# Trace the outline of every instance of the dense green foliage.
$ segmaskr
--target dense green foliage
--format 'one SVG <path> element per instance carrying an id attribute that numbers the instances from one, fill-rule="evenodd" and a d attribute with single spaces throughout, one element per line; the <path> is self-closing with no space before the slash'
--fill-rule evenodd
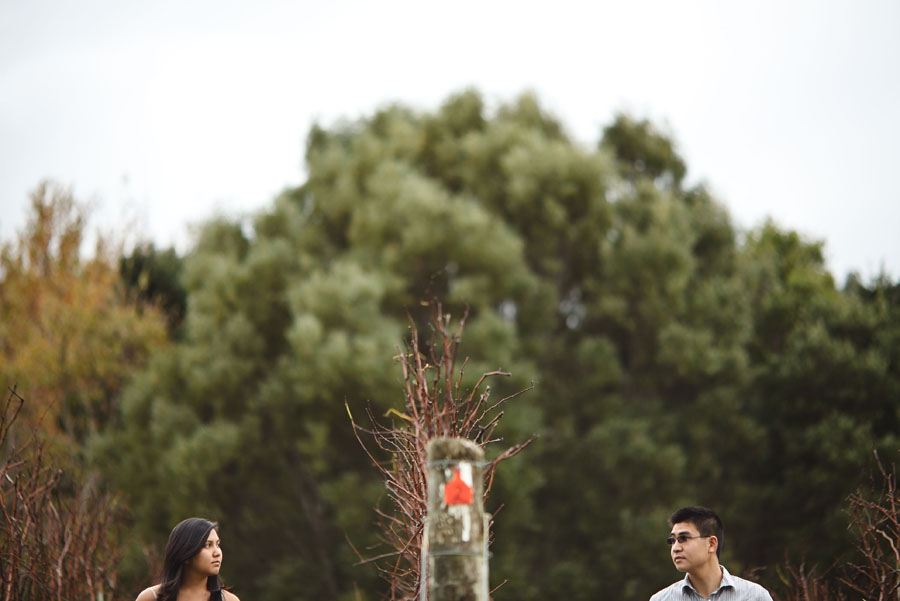
<path id="1" fill-rule="evenodd" d="M 152 243 L 135 247 L 130 254 L 121 257 L 119 263 L 119 273 L 123 284 L 133 302 L 141 306 L 149 305 L 159 308 L 167 317 L 170 333 L 176 338 L 186 310 L 186 291 L 181 281 L 183 262 L 173 247 L 163 251 L 157 250 Z"/>
<path id="2" fill-rule="evenodd" d="M 685 504 L 706 504 L 721 512 L 729 531 L 722 560 L 733 572 L 772 566 L 788 557 L 827 564 L 845 550 L 844 499 L 856 486 L 873 447 L 892 458 L 900 445 L 900 289 L 887 279 L 837 288 L 824 263 L 820 246 L 770 223 L 745 236 L 735 229 L 725 209 L 702 187 L 685 185 L 687 168 L 670 139 L 648 123 L 618 116 L 595 149 L 580 147 L 531 95 L 489 111 L 478 93 L 464 91 L 430 114 L 391 106 L 362 121 L 312 129 L 308 137 L 306 184 L 284 193 L 249 226 L 221 219 L 208 223 L 179 271 L 188 306 L 176 345 L 157 353 L 128 390 L 118 417 L 92 451 L 130 497 L 140 535 L 158 542 L 183 516 L 203 514 L 220 520 L 227 547 L 226 577 L 247 599 L 377 599 L 380 589 L 371 567 L 358 567 L 346 537 L 373 556 L 373 509 L 382 488 L 354 438 L 343 404 L 360 410 L 368 400 L 381 411 L 402 403 L 401 376 L 391 360 L 407 331 L 407 311 L 425 332 L 430 300 L 439 298 L 455 317 L 470 308 L 460 356 L 470 356 L 467 375 L 499 368 L 513 372 L 507 391 L 537 386 L 508 407 L 502 428 L 509 443 L 537 433 L 540 438 L 522 455 L 501 466 L 491 499 L 496 518 L 492 580 L 511 580 L 494 594 L 497 601 L 642 599 L 677 578 L 663 543 L 668 513 Z"/>

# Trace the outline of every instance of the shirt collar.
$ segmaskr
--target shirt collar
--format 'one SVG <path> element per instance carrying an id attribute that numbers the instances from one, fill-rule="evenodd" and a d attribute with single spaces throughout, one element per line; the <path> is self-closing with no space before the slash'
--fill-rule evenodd
<path id="1" fill-rule="evenodd" d="M 714 594 L 723 588 L 729 587 L 734 589 L 734 578 L 725 567 L 726 566 L 719 564 L 722 572 L 722 579 L 720 585 L 713 593 Z M 686 574 L 683 581 L 682 590 L 687 587 L 695 592 L 696 591 L 690 581 L 689 574 Z"/>
<path id="2" fill-rule="evenodd" d="M 734 588 L 735 586 L 734 578 L 728 571 L 725 567 L 720 565 L 723 575 L 722 581 L 719 588 L 728 587 Z"/>

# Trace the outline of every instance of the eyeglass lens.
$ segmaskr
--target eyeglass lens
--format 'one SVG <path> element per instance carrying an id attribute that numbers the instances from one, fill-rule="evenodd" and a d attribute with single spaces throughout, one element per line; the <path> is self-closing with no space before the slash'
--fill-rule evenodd
<path id="1" fill-rule="evenodd" d="M 676 536 L 670 536 L 666 539 L 669 546 L 673 545 L 676 541 L 680 544 L 684 544 L 688 539 L 695 538 L 684 534 L 680 534 Z"/>

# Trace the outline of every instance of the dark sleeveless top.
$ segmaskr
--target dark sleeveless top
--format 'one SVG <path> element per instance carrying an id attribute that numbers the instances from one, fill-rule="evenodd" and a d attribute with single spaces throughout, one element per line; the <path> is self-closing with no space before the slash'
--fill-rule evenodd
<path id="1" fill-rule="evenodd" d="M 223 593 L 221 589 L 216 589 L 218 590 L 210 591 L 210 597 L 209 601 L 224 601 L 224 597 Z M 151 590 L 154 597 L 154 599 L 158 599 L 157 593 L 155 588 Z"/>

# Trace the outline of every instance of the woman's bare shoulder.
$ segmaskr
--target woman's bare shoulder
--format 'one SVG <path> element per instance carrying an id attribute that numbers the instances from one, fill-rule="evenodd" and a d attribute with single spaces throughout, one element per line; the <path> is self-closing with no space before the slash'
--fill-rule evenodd
<path id="1" fill-rule="evenodd" d="M 136 599 L 136 601 L 155 601 L 157 598 L 156 594 L 158 591 L 160 585 L 155 585 L 145 589 L 140 593 Z"/>
<path id="2" fill-rule="evenodd" d="M 226 590 L 223 590 L 223 593 L 224 601 L 240 601 L 238 597 L 233 593 L 230 592 Z"/>

